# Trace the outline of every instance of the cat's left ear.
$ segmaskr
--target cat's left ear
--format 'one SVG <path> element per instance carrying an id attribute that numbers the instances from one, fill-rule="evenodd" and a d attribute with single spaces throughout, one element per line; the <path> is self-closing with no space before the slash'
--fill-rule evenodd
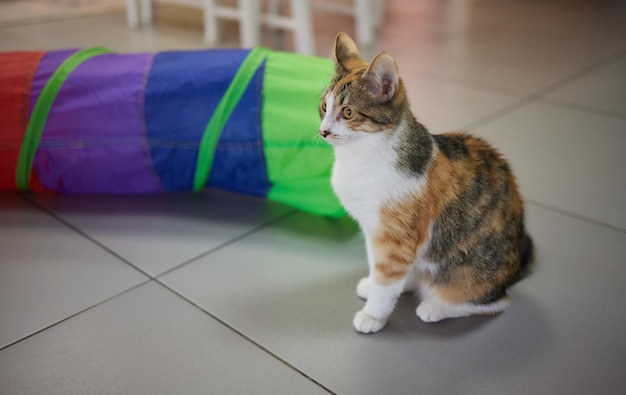
<path id="1" fill-rule="evenodd" d="M 350 70 L 350 62 L 356 59 L 360 59 L 359 52 L 355 43 L 346 33 L 340 32 L 335 38 L 334 54 L 336 66 L 336 72 L 341 73 Z"/>
<path id="2" fill-rule="evenodd" d="M 379 53 L 370 64 L 362 78 L 363 78 L 369 91 L 374 97 L 377 102 L 382 103 L 386 102 L 392 99 L 398 89 L 399 79 L 399 72 L 396 64 L 393 58 L 389 55 L 385 53 Z"/>

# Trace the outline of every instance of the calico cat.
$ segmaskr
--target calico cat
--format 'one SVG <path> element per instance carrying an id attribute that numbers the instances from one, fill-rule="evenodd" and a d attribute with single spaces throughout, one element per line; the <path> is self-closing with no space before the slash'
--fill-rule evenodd
<path id="1" fill-rule="evenodd" d="M 370 276 L 360 279 L 356 294 L 367 301 L 364 308 L 356 314 L 352 323 L 358 332 L 376 332 L 384 327 L 401 292 L 416 291 L 422 300 L 415 311 L 422 321 L 431 322 L 474 314 L 494 314 L 503 311 L 510 304 L 505 290 L 525 275 L 533 257 L 533 244 L 525 229 L 523 203 L 514 177 L 503 156 L 483 140 L 463 133 L 431 134 L 413 116 L 394 60 L 387 53 L 379 53 L 369 64 L 361 59 L 355 43 L 348 35 L 341 33 L 336 38 L 334 52 L 336 73 L 330 85 L 323 94 L 319 109 L 321 120 L 320 135 L 334 147 L 335 158 L 331 185 L 349 214 L 357 220 L 364 235 Z"/>

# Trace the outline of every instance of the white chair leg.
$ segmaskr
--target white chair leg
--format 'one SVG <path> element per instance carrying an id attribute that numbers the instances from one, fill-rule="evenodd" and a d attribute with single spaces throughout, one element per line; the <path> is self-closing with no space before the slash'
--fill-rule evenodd
<path id="1" fill-rule="evenodd" d="M 382 22 L 384 11 L 384 0 L 371 0 L 372 2 L 372 7 L 373 23 L 373 27 L 375 30 L 379 28 Z"/>
<path id="2" fill-rule="evenodd" d="M 139 27 L 139 9 L 138 5 L 137 0 L 126 0 L 126 12 L 128 25 L 133 28 Z"/>
<path id="3" fill-rule="evenodd" d="M 308 55 L 313 55 L 315 50 L 314 47 L 314 40 L 311 19 L 311 14 L 310 10 L 311 6 L 309 0 L 291 0 L 291 10 L 293 14 L 294 22 L 295 47 L 297 52 Z"/>
<path id="4" fill-rule="evenodd" d="M 218 26 L 217 9 L 217 5 L 216 0 L 202 0 L 203 15 L 204 37 L 205 42 L 212 44 L 217 43 L 218 39 Z"/>
<path id="5" fill-rule="evenodd" d="M 241 47 L 246 48 L 252 48 L 257 46 L 259 42 L 260 28 L 259 20 L 260 2 L 257 0 L 238 0 L 240 17 L 239 20 L 240 35 Z"/>
<path id="6" fill-rule="evenodd" d="M 367 47 L 373 44 L 373 40 L 374 36 L 373 31 L 373 8 L 370 0 L 355 0 L 355 13 L 356 33 L 357 41 L 360 46 Z"/>
<path id="7" fill-rule="evenodd" d="M 139 0 L 140 2 L 140 7 L 139 5 L 140 10 L 141 16 L 140 15 L 142 25 L 143 24 L 148 24 L 152 23 L 153 18 L 152 5 L 152 1 L 150 0 Z"/>

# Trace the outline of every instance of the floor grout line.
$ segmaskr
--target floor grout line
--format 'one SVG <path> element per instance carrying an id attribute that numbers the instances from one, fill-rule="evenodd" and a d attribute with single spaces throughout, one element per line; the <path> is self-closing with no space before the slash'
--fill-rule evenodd
<path id="1" fill-rule="evenodd" d="M 543 97 L 547 94 L 551 93 L 559 89 L 592 73 L 608 66 L 619 61 L 622 57 L 626 56 L 626 48 L 605 58 L 595 63 L 583 68 L 572 74 L 547 86 L 532 94 L 531 96 Z"/>
<path id="2" fill-rule="evenodd" d="M 618 119 L 622 120 L 626 120 L 626 114 L 615 111 L 603 109 L 602 108 L 579 104 L 560 99 L 556 99 L 548 97 L 542 97 L 537 101 L 545 104 L 559 107 L 577 111 L 584 112 L 589 114 L 596 115 Z"/>
<path id="3" fill-rule="evenodd" d="M 296 214 L 297 210 L 293 209 L 238 236 L 223 243 L 208 251 L 186 261 L 177 266 L 166 271 L 155 277 L 151 276 L 99 242 L 59 216 L 54 212 L 38 203 L 29 196 L 25 194 L 19 194 L 28 203 L 52 217 L 98 246 L 142 273 L 149 278 L 133 286 L 70 315 L 8 344 L 0 347 L 1 351 L 47 330 L 82 314 L 118 297 L 134 290 L 149 283 L 153 282 L 157 283 L 178 297 L 190 304 L 218 322 L 228 329 L 235 333 L 284 365 L 324 390 L 330 394 L 335 395 L 334 392 L 324 385 L 259 343 L 227 323 L 223 320 L 207 311 L 158 279 L 163 276 L 214 252 L 233 244 L 263 229 L 271 226 L 279 222 Z"/>
<path id="4" fill-rule="evenodd" d="M 297 210 L 293 209 L 273 219 L 263 223 L 206 251 L 186 260 L 159 274 L 153 275 L 144 270 L 97 240 L 50 209 L 42 205 L 25 193 L 19 194 L 26 202 L 60 222 L 65 226 L 119 260 L 123 262 L 150 279 L 157 279 L 211 254 L 219 250 L 235 243 L 265 228 L 273 225 L 295 214 Z"/>
<path id="5" fill-rule="evenodd" d="M 41 205 L 26 194 L 19 194 L 19 196 L 29 204 L 60 222 L 67 227 L 141 273 L 148 278 L 143 281 L 118 293 L 104 299 L 90 306 L 61 319 L 36 331 L 5 345 L 0 347 L 0 351 L 12 346 L 64 322 L 94 308 L 122 295 L 151 282 L 156 282 L 169 289 L 165 284 L 159 281 L 157 277 L 161 277 L 194 261 L 235 243 L 247 237 L 260 230 L 273 225 L 295 214 L 297 210 L 291 210 L 284 214 L 277 217 L 254 228 L 247 232 L 225 242 L 206 252 L 184 262 L 164 272 L 157 276 L 153 276 L 133 264 L 115 252 L 103 245 L 93 238 L 49 209 Z M 206 310 L 201 309 L 204 313 Z M 220 323 L 222 320 L 217 319 Z M 178 296 L 182 296 L 177 293 Z"/>
<path id="6" fill-rule="evenodd" d="M 281 363 L 294 371 L 332 395 L 336 395 L 336 393 L 326 386 L 299 369 L 297 367 L 275 353 L 225 321 L 202 307 L 173 288 L 162 282 L 158 279 L 154 280 L 166 289 L 213 319 L 242 338 L 274 358 Z"/>
<path id="7" fill-rule="evenodd" d="M 484 126 L 527 105 L 545 99 L 549 99 L 545 96 L 555 91 L 594 72 L 610 65 L 620 60 L 626 55 L 626 49 L 620 51 L 582 69 L 577 71 L 566 77 L 546 86 L 545 87 L 518 100 L 465 126 L 462 130 L 469 130 Z"/>
<path id="8" fill-rule="evenodd" d="M 128 265 L 137 271 L 152 280 L 154 277 L 147 272 L 136 265 L 108 247 L 98 241 L 93 237 L 83 231 L 50 209 L 42 205 L 32 198 L 27 194 L 19 194 L 35 207 L 60 222 L 67 227 L 100 248 L 114 257 Z"/>
<path id="9" fill-rule="evenodd" d="M 528 198 L 524 198 L 525 202 L 531 205 L 542 208 L 565 215 L 576 219 L 616 231 L 622 233 L 626 233 L 626 229 L 621 228 L 617 226 L 613 225 L 588 217 L 563 209 Z"/>
<path id="10" fill-rule="evenodd" d="M 143 281 L 135 285 L 102 300 L 90 306 L 72 314 L 38 330 L 8 344 L 0 347 L 0 351 L 1 351 L 23 341 L 47 330 L 80 315 L 101 305 L 116 298 L 136 289 L 156 280 L 150 278 Z"/>
<path id="11" fill-rule="evenodd" d="M 533 102 L 533 99 L 530 99 L 530 95 L 514 102 L 487 115 L 462 127 L 460 130 L 464 130 L 469 131 L 486 125 L 511 113 Z"/>
<path id="12" fill-rule="evenodd" d="M 298 211 L 294 209 L 284 214 L 277 217 L 269 221 L 259 225 L 229 240 L 214 247 L 209 250 L 195 256 L 155 276 L 154 279 L 158 279 L 166 275 L 183 267 L 207 256 L 213 253 L 231 245 L 243 239 L 244 239 L 261 230 L 271 226 L 281 221 L 294 215 Z"/>

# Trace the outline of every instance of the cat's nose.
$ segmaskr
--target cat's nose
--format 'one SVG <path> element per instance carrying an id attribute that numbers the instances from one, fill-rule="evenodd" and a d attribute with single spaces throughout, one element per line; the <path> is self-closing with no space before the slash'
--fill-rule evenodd
<path id="1" fill-rule="evenodd" d="M 325 130 L 320 130 L 319 132 L 322 137 L 325 138 L 332 132 Z"/>

